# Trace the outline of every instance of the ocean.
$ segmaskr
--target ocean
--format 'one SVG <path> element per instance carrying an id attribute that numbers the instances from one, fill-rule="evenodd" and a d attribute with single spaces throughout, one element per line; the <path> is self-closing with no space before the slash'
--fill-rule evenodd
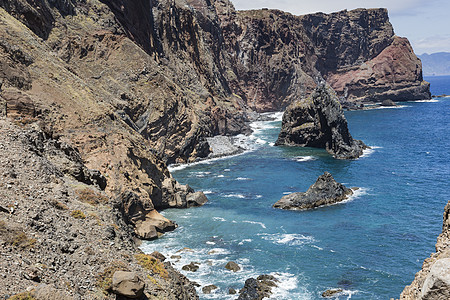
<path id="1" fill-rule="evenodd" d="M 271 299 L 321 299 L 322 291 L 339 287 L 345 291 L 338 299 L 381 299 L 398 298 L 403 288 L 411 282 L 425 259 L 433 252 L 437 236 L 441 232 L 443 209 L 450 197 L 450 143 L 449 139 L 450 117 L 450 98 L 441 98 L 430 101 L 401 103 L 399 107 L 345 112 L 351 134 L 373 148 L 357 160 L 343 161 L 334 159 L 324 150 L 306 148 L 273 147 L 281 126 L 280 113 L 277 121 L 253 123 L 254 132 L 250 140 L 255 148 L 241 155 L 172 169 L 172 174 L 179 181 L 207 194 L 209 201 L 204 207 L 181 210 L 173 209 L 162 211 L 163 215 L 179 223 L 179 228 L 158 240 L 145 243 L 142 247 L 145 252 L 159 251 L 168 257 L 178 254 L 182 257 L 169 259 L 177 269 L 191 262 L 200 262 L 200 269 L 196 272 L 182 271 L 187 277 L 203 286 L 213 284 L 219 288 L 207 296 L 198 288 L 200 299 L 236 299 L 236 295 L 228 295 L 228 288 L 241 289 L 247 278 L 272 273 L 279 281 Z M 307 211 L 286 211 L 273 209 L 272 205 L 287 193 L 307 190 L 324 171 L 330 172 L 336 180 L 350 187 L 360 187 L 357 193 L 344 203 Z M 432 94 L 450 94 L 450 77 L 426 77 L 432 84 Z M 241 270 L 234 273 L 223 268 L 229 260 L 241 265 Z M 186 247 L 193 251 L 176 252 Z"/>

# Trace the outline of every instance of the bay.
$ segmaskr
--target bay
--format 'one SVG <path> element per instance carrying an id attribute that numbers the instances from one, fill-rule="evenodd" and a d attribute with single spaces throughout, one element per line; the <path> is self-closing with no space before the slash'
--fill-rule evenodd
<path id="1" fill-rule="evenodd" d="M 273 147 L 281 125 L 281 121 L 253 123 L 256 130 L 252 137 L 257 149 L 241 155 L 193 165 L 171 172 L 177 180 L 207 194 L 209 201 L 204 207 L 182 210 L 166 210 L 161 213 L 179 224 L 179 228 L 158 240 L 145 243 L 142 247 L 145 252 L 159 251 L 167 256 L 180 255 L 181 259 L 168 259 L 179 269 L 192 261 L 201 263 L 198 272 L 183 272 L 186 276 L 202 285 L 214 284 L 220 288 L 209 295 L 202 294 L 200 286 L 198 290 L 201 299 L 236 299 L 228 293 L 228 288 L 241 289 L 246 278 L 264 274 L 274 274 L 280 281 L 272 299 L 320 299 L 323 291 L 332 288 L 342 288 L 346 292 L 338 299 L 387 299 L 399 296 L 404 287 L 413 280 L 423 261 L 433 251 L 437 235 L 441 232 L 443 208 L 450 198 L 450 143 L 448 138 L 450 121 L 450 98 L 440 98 L 432 101 L 401 103 L 400 107 L 346 112 L 351 134 L 373 148 L 355 161 L 342 161 L 334 159 L 323 150 L 307 148 Z M 284 195 L 296 191 L 305 191 L 325 171 L 330 172 L 336 180 L 350 187 L 359 187 L 357 194 L 344 203 L 308 211 L 285 211 L 273 209 L 272 205 Z M 444 80 L 440 77 L 433 86 L 433 78 L 425 78 L 432 83 L 432 94 L 450 94 L 450 77 Z M 236 261 L 243 269 L 235 274 L 223 268 L 228 261 Z M 176 252 L 186 246 L 194 251 Z"/>

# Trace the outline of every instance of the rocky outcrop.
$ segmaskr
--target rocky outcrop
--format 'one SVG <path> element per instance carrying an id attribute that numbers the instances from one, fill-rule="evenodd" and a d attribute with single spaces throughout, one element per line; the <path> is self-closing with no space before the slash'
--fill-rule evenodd
<path id="1" fill-rule="evenodd" d="M 442 232 L 437 239 L 436 248 L 436 252 L 433 254 L 423 262 L 422 269 L 416 274 L 412 283 L 404 289 L 400 296 L 400 300 L 414 300 L 425 299 L 429 300 L 448 299 L 450 296 L 450 280 L 449 276 L 450 268 L 450 201 L 445 207 L 444 211 Z"/>
<path id="2" fill-rule="evenodd" d="M 261 300 L 264 298 L 269 298 L 272 293 L 272 288 L 277 286 L 276 282 L 279 282 L 274 276 L 270 275 L 261 275 L 256 278 L 258 279 L 252 278 L 247 279 L 243 288 L 239 291 L 239 295 L 238 300 Z"/>
<path id="3" fill-rule="evenodd" d="M 320 84 L 309 97 L 294 101 L 286 110 L 283 116 L 281 131 L 275 145 L 282 145 L 321 148 L 325 149 L 336 158 L 341 159 L 355 159 L 362 155 L 364 149 L 368 147 L 361 140 L 354 140 L 349 132 L 346 120 L 341 106 L 333 90 L 325 84 Z"/>
<path id="4" fill-rule="evenodd" d="M 299 210 L 312 209 L 321 206 L 334 204 L 346 199 L 353 194 L 352 189 L 347 188 L 343 185 L 335 181 L 331 174 L 326 171 L 323 175 L 319 176 L 315 183 L 309 187 L 309 189 L 305 192 L 297 192 L 286 195 L 273 205 L 274 208 L 293 210 Z"/>

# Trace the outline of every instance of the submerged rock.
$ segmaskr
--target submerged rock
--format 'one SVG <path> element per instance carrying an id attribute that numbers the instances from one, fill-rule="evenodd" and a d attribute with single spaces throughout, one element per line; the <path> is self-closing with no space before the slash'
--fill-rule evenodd
<path id="1" fill-rule="evenodd" d="M 199 264 L 194 262 L 191 262 L 191 263 L 182 267 L 182 270 L 193 272 L 196 272 L 199 268 Z"/>
<path id="2" fill-rule="evenodd" d="M 283 197 L 272 206 L 275 208 L 294 210 L 302 210 L 315 208 L 319 206 L 333 204 L 344 200 L 354 193 L 351 189 L 347 188 L 343 185 L 335 181 L 331 174 L 326 172 L 320 176 L 314 184 L 310 186 L 306 192 L 300 192 L 292 193 Z"/>
<path id="3" fill-rule="evenodd" d="M 313 93 L 307 98 L 295 101 L 287 108 L 283 116 L 282 127 L 275 145 L 282 145 L 308 147 L 321 148 L 325 149 L 337 159 L 356 159 L 362 155 L 364 149 L 368 148 L 362 141 L 353 139 L 349 132 L 346 119 L 343 113 L 343 110 L 334 91 L 330 87 L 325 84 L 319 84 Z"/>

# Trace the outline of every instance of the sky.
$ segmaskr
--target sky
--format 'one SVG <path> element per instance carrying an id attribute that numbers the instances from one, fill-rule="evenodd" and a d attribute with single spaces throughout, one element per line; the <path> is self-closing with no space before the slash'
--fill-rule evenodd
<path id="1" fill-rule="evenodd" d="M 297 15 L 319 12 L 329 13 L 345 9 L 366 8 L 374 8 L 383 7 L 388 8 L 390 20 L 393 25 L 394 29 L 396 35 L 408 38 L 412 45 L 416 54 L 443 52 L 450 52 L 450 0 L 311 0 L 280 0 L 276 1 L 270 0 L 231 0 L 237 9 L 251 9 L 270 8 L 279 9 Z"/>

